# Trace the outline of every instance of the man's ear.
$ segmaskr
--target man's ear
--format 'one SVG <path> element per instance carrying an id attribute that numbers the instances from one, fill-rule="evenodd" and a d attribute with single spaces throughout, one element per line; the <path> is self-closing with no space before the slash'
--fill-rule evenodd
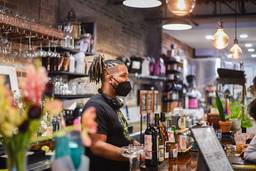
<path id="1" fill-rule="evenodd" d="M 108 74 L 106 77 L 107 81 L 110 83 L 112 83 L 112 80 L 113 76 Z"/>

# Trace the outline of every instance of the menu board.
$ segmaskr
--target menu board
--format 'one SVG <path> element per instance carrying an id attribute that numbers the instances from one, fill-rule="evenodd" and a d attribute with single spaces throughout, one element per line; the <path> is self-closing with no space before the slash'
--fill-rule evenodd
<path id="1" fill-rule="evenodd" d="M 233 171 L 233 169 L 221 145 L 219 141 L 216 136 L 214 129 L 211 127 L 203 127 L 199 128 L 192 128 L 191 131 L 194 138 L 199 148 L 201 156 L 203 156 L 203 160 L 209 171 Z"/>

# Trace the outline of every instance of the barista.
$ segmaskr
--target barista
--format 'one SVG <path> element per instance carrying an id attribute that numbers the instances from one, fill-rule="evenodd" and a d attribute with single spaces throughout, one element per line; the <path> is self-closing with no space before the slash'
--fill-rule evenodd
<path id="1" fill-rule="evenodd" d="M 96 120 L 98 125 L 98 129 L 96 134 L 91 135 L 92 141 L 92 145 L 90 149 L 86 149 L 86 153 L 90 160 L 90 171 L 124 171 L 129 170 L 129 164 L 126 158 L 121 155 L 121 149 L 120 147 L 129 145 L 133 142 L 128 133 L 128 125 L 126 120 L 120 109 L 123 105 L 121 100 L 116 96 L 127 96 L 131 90 L 131 86 L 130 82 L 128 78 L 128 70 L 125 64 L 118 60 L 105 60 L 101 57 L 97 57 L 99 58 L 95 58 L 89 70 L 89 74 L 91 82 L 101 83 L 101 87 L 98 94 L 92 97 L 85 105 L 84 110 L 92 107 L 96 108 Z"/>

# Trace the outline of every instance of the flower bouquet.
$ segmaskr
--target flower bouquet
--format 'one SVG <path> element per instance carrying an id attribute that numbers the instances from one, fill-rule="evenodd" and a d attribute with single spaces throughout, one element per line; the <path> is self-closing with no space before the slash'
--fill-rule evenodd
<path id="1" fill-rule="evenodd" d="M 26 72 L 26 77 L 21 80 L 20 84 L 21 92 L 21 96 L 18 100 L 13 97 L 11 91 L 5 84 L 4 78 L 0 77 L 0 106 L 1 110 L 0 117 L 0 130 L 1 142 L 5 149 L 7 156 L 7 166 L 9 171 L 26 171 L 26 153 L 30 145 L 32 138 L 36 135 L 38 130 L 40 126 L 40 120 L 45 113 L 57 114 L 62 111 L 62 102 L 55 100 L 51 98 L 43 98 L 44 93 L 47 91 L 46 87 L 48 80 L 47 74 L 45 68 L 41 67 L 39 62 L 34 65 L 28 65 Z M 84 118 L 88 121 L 83 121 L 88 127 L 82 131 L 85 138 L 85 143 L 90 144 L 90 140 L 88 138 L 88 132 L 95 132 L 96 125 L 94 121 L 95 115 L 91 115 L 89 118 L 85 118 L 89 116 L 84 115 Z"/>

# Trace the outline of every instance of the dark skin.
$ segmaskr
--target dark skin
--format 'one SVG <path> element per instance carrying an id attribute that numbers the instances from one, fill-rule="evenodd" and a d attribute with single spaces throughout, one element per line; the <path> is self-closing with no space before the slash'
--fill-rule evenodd
<path id="1" fill-rule="evenodd" d="M 92 143 L 91 150 L 94 155 L 98 156 L 112 160 L 119 161 L 128 161 L 128 159 L 122 156 L 121 153 L 121 148 L 118 147 L 107 143 L 107 136 L 103 134 L 97 134 L 97 133 L 91 135 Z M 119 65 L 115 67 L 105 71 L 104 78 L 104 80 L 101 87 L 103 92 L 107 95 L 114 98 L 116 97 L 116 93 L 114 88 L 112 87 L 118 85 L 118 82 L 121 82 L 128 81 L 128 70 L 126 66 L 124 65 Z"/>

